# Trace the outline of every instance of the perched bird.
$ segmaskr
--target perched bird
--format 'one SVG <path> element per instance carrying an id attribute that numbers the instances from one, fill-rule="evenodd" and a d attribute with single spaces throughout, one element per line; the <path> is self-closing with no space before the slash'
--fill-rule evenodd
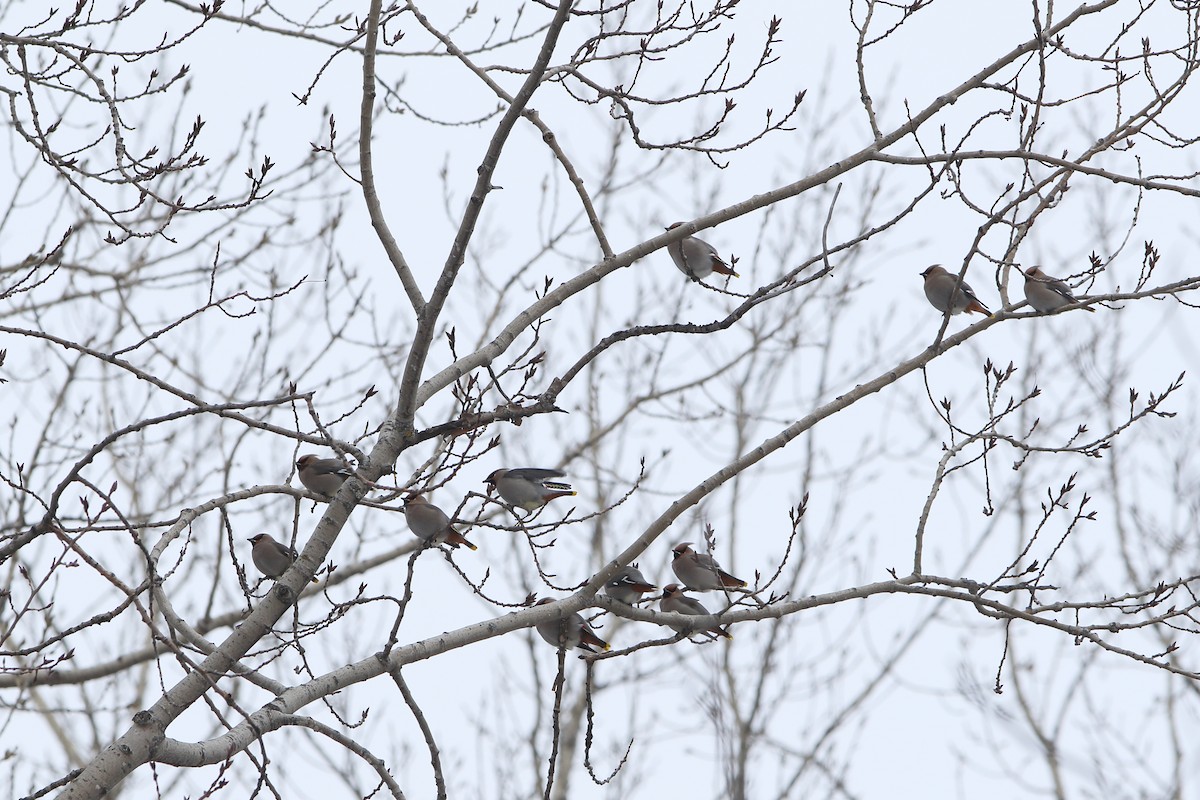
<path id="1" fill-rule="evenodd" d="M 477 550 L 476 546 L 470 542 L 460 533 L 454 529 L 447 514 L 437 506 L 429 502 L 419 495 L 413 494 L 407 497 L 403 506 L 403 512 L 410 530 L 421 539 L 438 544 L 445 543 L 456 549 L 460 544 L 472 550 Z"/>
<path id="2" fill-rule="evenodd" d="M 281 577 L 298 557 L 297 552 L 292 548 L 278 542 L 270 534 L 260 533 L 248 539 L 252 544 L 251 556 L 253 562 L 258 570 L 267 577 L 275 579 Z M 314 576 L 311 582 L 319 583 L 318 579 Z"/>
<path id="3" fill-rule="evenodd" d="M 541 623 L 536 626 L 536 630 L 543 639 L 555 647 L 562 646 L 567 650 L 577 648 L 590 652 L 597 652 L 593 647 L 599 647 L 603 652 L 611 649 L 609 644 L 597 636 L 587 622 L 579 613 L 573 613 L 565 617 Z M 542 598 L 535 605 L 542 605 L 555 602 L 552 598 Z"/>
<path id="4" fill-rule="evenodd" d="M 683 590 L 676 584 L 670 584 L 664 587 L 663 593 L 659 601 L 659 606 L 662 611 L 690 615 L 711 615 L 708 609 L 699 601 L 683 594 Z M 695 631 L 692 626 L 671 624 L 670 627 L 677 632 L 696 632 L 703 633 L 711 639 L 718 635 L 732 640 L 732 635 L 719 626 L 714 626 L 701 631 Z"/>
<path id="5" fill-rule="evenodd" d="M 640 600 L 642 594 L 653 591 L 656 587 L 647 581 L 635 564 L 625 567 L 604 585 L 604 593 L 619 601 L 632 606 Z"/>
<path id="6" fill-rule="evenodd" d="M 695 552 L 688 541 L 677 545 L 672 549 L 675 555 L 672 561 L 672 569 L 683 585 L 688 589 L 696 591 L 706 591 L 746 587 L 746 582 L 724 571 L 710 555 Z"/>
<path id="7" fill-rule="evenodd" d="M 565 473 L 559 470 L 539 468 L 496 469 L 483 481 L 496 490 L 501 498 L 510 505 L 532 512 L 558 497 L 573 496 L 577 494 L 568 483 L 550 479 L 563 477 Z"/>
<path id="8" fill-rule="evenodd" d="M 668 245 L 666 249 L 678 269 L 688 277 L 697 280 L 704 279 L 714 272 L 734 277 L 740 276 L 720 257 L 716 249 L 708 243 L 693 236 L 687 236 Z M 671 230 L 683 224 L 682 222 L 674 222 L 665 229 Z"/>
<path id="9" fill-rule="evenodd" d="M 991 313 L 980 301 L 971 287 L 963 280 L 959 285 L 957 274 L 949 272 L 939 265 L 933 265 L 920 274 L 924 277 L 924 291 L 930 303 L 939 311 L 945 313 L 948 309 L 951 315 L 963 312 L 977 312 L 990 317 Z"/>
<path id="10" fill-rule="evenodd" d="M 344 462 L 336 458 L 322 459 L 313 454 L 305 454 L 296 461 L 300 481 L 308 490 L 326 499 L 332 499 L 346 479 L 356 474 Z M 369 485 L 375 486 L 369 482 L 359 478 Z"/>
<path id="11" fill-rule="evenodd" d="M 1070 305 L 1075 305 L 1079 302 L 1067 284 L 1046 274 L 1036 265 L 1023 272 L 1025 297 L 1031 307 L 1040 312 L 1048 312 Z M 1083 310 L 1094 313 L 1095 309 L 1089 306 L 1080 306 Z"/>

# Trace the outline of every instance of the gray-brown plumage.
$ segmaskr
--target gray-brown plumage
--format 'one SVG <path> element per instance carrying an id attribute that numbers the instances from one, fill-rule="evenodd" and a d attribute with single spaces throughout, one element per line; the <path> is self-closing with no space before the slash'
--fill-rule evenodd
<path id="1" fill-rule="evenodd" d="M 747 586 L 746 582 L 723 570 L 710 555 L 694 551 L 689 541 L 677 545 L 673 548 L 674 556 L 671 566 L 678 579 L 686 588 L 696 591 L 709 591 L 733 588 L 741 588 Z"/>
<path id="2" fill-rule="evenodd" d="M 421 539 L 438 544 L 446 543 L 455 548 L 462 544 L 472 550 L 477 550 L 476 546 L 470 542 L 460 533 L 454 529 L 447 514 L 437 506 L 429 502 L 419 495 L 407 496 L 403 506 L 403 511 L 410 530 Z"/>
<path id="3" fill-rule="evenodd" d="M 720 257 L 716 249 L 708 243 L 694 236 L 686 236 L 680 240 L 667 245 L 667 251 L 678 269 L 691 279 L 700 280 L 709 276 L 714 272 L 734 277 L 740 276 Z M 682 222 L 674 222 L 665 229 L 671 230 L 683 224 Z"/>
<path id="4" fill-rule="evenodd" d="M 635 605 L 640 599 L 643 594 L 653 591 L 656 587 L 647 581 L 635 564 L 625 567 L 604 585 L 605 594 L 628 605 Z"/>
<path id="5" fill-rule="evenodd" d="M 920 274 L 924 277 L 924 291 L 930 303 L 940 312 L 954 315 L 965 311 L 969 313 L 975 312 L 990 316 L 991 312 L 984 306 L 970 286 L 964 281 L 959 283 L 957 274 L 949 272 L 939 265 L 932 265 Z"/>
<path id="6" fill-rule="evenodd" d="M 588 652 L 597 652 L 594 648 L 598 647 L 603 651 L 608 651 L 611 645 L 597 636 L 587 622 L 579 613 L 573 613 L 560 619 L 555 619 L 536 625 L 536 630 L 543 639 L 555 647 L 563 646 L 567 651 L 577 647 Z M 543 605 L 555 602 L 552 598 L 542 598 L 535 605 Z"/>
<path id="7" fill-rule="evenodd" d="M 712 613 L 699 601 L 683 594 L 683 590 L 676 584 L 670 584 L 664 587 L 663 593 L 659 600 L 659 606 L 662 611 L 697 616 L 706 616 Z M 728 639 L 732 639 L 732 635 L 726 630 L 718 626 L 698 630 L 691 626 L 671 624 L 670 627 L 680 633 L 687 632 L 693 632 L 705 634 L 711 639 L 715 636 L 721 636 Z"/>
<path id="8" fill-rule="evenodd" d="M 1088 312 L 1094 313 L 1095 309 L 1089 306 L 1078 306 L 1079 301 L 1073 294 L 1069 286 L 1063 281 L 1050 276 L 1034 265 L 1024 272 L 1024 294 L 1031 307 L 1040 312 L 1050 312 L 1066 306 L 1077 306 Z"/>
<path id="9" fill-rule="evenodd" d="M 513 469 L 496 469 L 483 482 L 495 489 L 501 498 L 510 505 L 532 512 L 558 497 L 573 496 L 577 494 L 568 483 L 552 479 L 563 477 L 565 473 L 559 470 L 540 468 L 517 468 Z"/>
<path id="10" fill-rule="evenodd" d="M 299 556 L 294 549 L 280 543 L 267 533 L 261 533 L 247 539 L 252 543 L 251 553 L 253 562 L 258 570 L 267 577 L 274 579 L 281 577 Z M 312 583 L 319 583 L 318 578 L 312 577 Z"/>
<path id="11" fill-rule="evenodd" d="M 300 457 L 296 462 L 299 480 L 308 490 L 328 500 L 334 496 L 345 481 L 354 474 L 341 460 L 334 458 L 322 459 L 313 454 L 307 454 Z"/>

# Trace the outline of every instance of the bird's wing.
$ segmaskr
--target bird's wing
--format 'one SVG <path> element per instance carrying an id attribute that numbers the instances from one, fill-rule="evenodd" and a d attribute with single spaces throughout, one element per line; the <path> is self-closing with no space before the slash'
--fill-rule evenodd
<path id="1" fill-rule="evenodd" d="M 562 477 L 566 474 L 560 470 L 541 468 L 517 468 L 507 470 L 505 477 L 527 480 L 538 482 L 550 478 Z"/>
<path id="2" fill-rule="evenodd" d="M 700 615 L 709 615 L 711 612 L 699 601 L 694 598 L 686 597 L 679 598 L 681 613 Z"/>
<path id="3" fill-rule="evenodd" d="M 1076 299 L 1068 285 L 1064 281 L 1056 279 L 1052 279 L 1045 282 L 1046 286 L 1057 294 L 1070 301 L 1075 301 Z"/>
<path id="4" fill-rule="evenodd" d="M 351 476 L 353 473 L 344 463 L 335 459 L 322 459 L 315 462 L 312 466 L 315 471 L 322 474 L 338 474 L 347 476 Z"/>

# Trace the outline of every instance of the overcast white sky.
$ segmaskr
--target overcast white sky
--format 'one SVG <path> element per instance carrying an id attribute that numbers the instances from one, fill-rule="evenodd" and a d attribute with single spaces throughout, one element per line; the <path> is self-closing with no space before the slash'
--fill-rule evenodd
<path id="1" fill-rule="evenodd" d="M 903 658 L 822 753 L 831 764 L 849 760 L 844 797 L 1036 796 L 1050 786 L 1014 691 L 990 691 L 1005 645 L 1003 626 L 965 606 L 914 597 L 885 596 L 803 613 L 782 647 L 779 672 L 789 680 L 766 735 L 777 747 L 805 751 L 899 649 Z M 652 581 L 670 582 L 669 548 L 715 526 L 722 561 L 741 574 L 773 570 L 787 542 L 787 510 L 807 491 L 813 568 L 798 581 L 799 595 L 829 592 L 910 571 L 914 531 L 945 439 L 918 373 L 838 415 L 744 475 L 736 501 L 724 488 L 686 515 L 639 560 Z M 856 151 L 870 140 L 854 74 L 854 32 L 840 3 L 748 3 L 730 28 L 751 52 L 771 14 L 784 14 L 781 44 L 767 78 L 741 98 L 731 137 L 760 123 L 763 107 L 781 109 L 796 90 L 809 92 L 795 126 L 715 168 L 703 157 L 672 154 L 664 171 L 601 210 L 617 252 L 658 234 L 667 222 L 696 217 L 792 181 Z M 940 320 L 922 295 L 919 272 L 932 263 L 960 266 L 980 223 L 956 201 L 933 199 L 812 291 L 828 295 L 795 324 L 810 334 L 775 384 L 765 415 L 748 430 L 749 446 L 931 343 Z M 1175 303 L 1148 301 L 1093 313 L 1007 321 L 935 361 L 927 373 L 930 394 L 953 399 L 957 421 L 968 429 L 984 420 L 982 362 L 1018 364 L 1017 386 L 1044 390 L 1022 424 L 1041 414 L 1062 424 L 1031 437 L 1045 446 L 1069 436 L 1077 423 L 1101 430 L 1127 412 L 1094 406 L 1111 359 L 1130 361 L 1120 380 L 1147 393 L 1198 367 L 1195 312 Z M 767 629 L 741 625 L 732 643 L 647 650 L 598 666 L 596 771 L 606 775 L 631 737 L 635 747 L 624 773 L 609 787 L 594 787 L 575 759 L 570 797 L 719 797 L 723 778 L 703 704 L 728 646 L 735 668 L 753 674 Z M 265 154 L 283 166 L 305 160 L 331 112 L 344 138 L 354 131 L 362 76 L 354 57 L 335 61 L 306 106 L 297 106 L 325 51 L 233 24 L 210 24 L 172 56 L 193 69 L 182 118 L 204 117 L 201 150 L 218 159 L 234 146 L 245 118 L 265 109 L 253 152 L 230 167 L 229 187 Z M 515 633 L 457 650 L 404 670 L 442 746 L 452 797 L 514 797 L 521 787 L 495 779 L 497 770 L 543 768 L 513 737 L 547 736 L 555 652 L 538 639 Z M 1143 710 L 1170 688 L 1163 674 L 1048 633 L 1023 630 L 1006 657 L 1028 667 L 1029 693 L 1051 719 L 1060 707 L 1076 748 L 1061 754 L 1064 771 L 1092 789 L 1088 744 L 1126 737 L 1131 765 L 1106 764 L 1104 770 L 1167 768 L 1172 742 Z M 381 119 L 375 149 L 383 206 L 422 288 L 431 290 L 454 233 L 446 212 L 461 210 L 492 124 L 432 128 L 410 113 Z M 1082 181 L 1024 243 L 1018 260 L 1060 274 L 1082 271 L 1091 251 L 1114 260 L 1092 291 L 1131 287 L 1147 239 L 1163 253 L 1161 284 L 1194 273 L 1195 201 L 1164 194 L 1142 197 L 1137 227 L 1122 250 L 1123 227 L 1103 228 L 1096 219 L 1125 220 L 1139 201 L 1132 188 Z M 867 74 L 886 130 L 1029 36 L 1029 3 L 937 3 L 872 52 Z M 970 468 L 943 487 L 927 534 L 926 571 L 988 580 L 1014 555 L 1045 493 L 1079 471 L 1080 492 L 1095 493 L 1109 464 L 1076 456 L 1036 459 L 1018 479 L 1043 488 L 1039 497 L 1012 497 L 1014 453 L 1001 451 L 986 476 L 1001 513 L 984 516 L 984 473 Z M 605 558 L 615 555 L 675 498 L 737 455 L 721 396 L 705 397 L 715 413 L 686 425 L 647 414 L 631 418 L 632 437 L 613 453 L 610 493 L 621 494 L 644 456 L 652 467 L 645 489 L 605 518 Z M 503 276 L 541 249 L 542 175 L 554 172 L 538 134 L 521 122 L 504 153 L 464 275 Z M 762 211 L 701 234 L 723 253 L 738 255 L 744 293 L 816 252 L 833 186 L 782 203 L 773 211 L 784 220 L 759 241 Z M 673 320 L 708 321 L 731 301 L 685 284 L 662 250 L 603 282 L 605 329 Z M 410 797 L 433 796 L 424 743 L 391 683 L 375 680 L 332 699 L 350 720 L 371 709 L 354 733 L 383 756 Z M 1169 406 L 1178 418 L 1153 421 L 1119 445 L 1131 492 L 1178 524 L 1195 517 L 1196 501 L 1183 499 L 1156 454 L 1197 432 L 1195 389 L 1188 384 Z M 500 464 L 549 465 L 588 432 L 583 384 L 559 402 L 569 413 L 501 429 L 504 444 L 432 497 L 448 509 Z M 421 114 L 466 121 L 490 112 L 496 102 L 450 59 L 381 60 L 381 71 L 404 78 L 405 99 Z M 471 594 L 435 553 L 420 559 L 402 641 L 415 641 L 501 614 Z M 1100 518 L 1077 535 L 1052 581 L 1091 596 L 1128 590 L 1109 502 L 1099 497 Z M 533 101 L 591 186 L 599 180 L 613 123 L 604 108 L 582 107 L 548 86 Z M 337 256 L 370 280 L 379 321 L 404 316 L 408 306 L 348 180 Z M 311 733 L 269 735 L 266 745 L 286 797 L 343 796 Z M 317 675 L 376 651 L 393 609 L 379 603 L 357 611 L 350 631 L 334 628 L 310 643 L 306 658 Z M 456 558 L 477 579 L 491 568 L 490 591 L 514 601 L 525 595 L 529 550 L 496 531 L 478 531 L 480 551 Z M 270 268 L 286 283 L 310 275 L 299 294 L 324 292 L 329 254 L 316 245 L 224 274 L 225 289 L 255 285 Z M 409 534 L 399 515 L 359 508 L 330 558 L 340 563 L 384 551 Z M 588 349 L 588 304 L 581 301 L 556 310 L 544 333 L 550 375 Z M 237 454 L 235 473 L 247 486 L 285 481 L 292 443 L 265 436 Z M 1077 149 L 1106 121 L 1104 99 L 1047 117 L 1043 150 Z M 264 312 L 209 331 L 212 360 L 180 368 L 239 374 L 238 347 L 269 324 Z M 531 300 L 544 274 L 560 282 L 594 263 L 599 253 L 584 235 L 572 235 L 522 281 Z M 543 563 L 567 584 L 594 570 L 591 530 L 562 531 Z M 341 397 L 317 396 L 325 418 L 335 417 L 372 383 L 382 390 L 364 413 L 376 425 L 395 400 L 386 373 L 367 363 Z M 881 174 L 876 166 L 847 176 L 829 236 L 836 241 L 856 231 L 863 193 Z M 889 167 L 874 215 L 881 221 L 899 208 L 927 175 L 923 167 Z M 46 235 L 34 208 L 14 215 L 0 239 L 3 264 Z M 290 497 L 256 498 L 235 520 L 239 538 L 290 515 Z M 734 335 L 672 342 L 669 367 L 680 375 L 705 361 L 705 348 L 738 346 Z M 474 294 L 453 298 L 446 313 L 464 343 L 486 335 Z M 58 314 L 47 328 L 82 339 L 106 325 L 107 312 Z M 135 309 L 151 329 L 196 299 L 165 291 Z M 87 580 L 58 587 L 59 617 L 72 620 L 94 601 Z M 405 568 L 398 562 L 364 575 L 368 594 L 402 593 Z M 271 228 L 269 213 L 222 235 L 226 258 Z M 1050 94 L 1070 97 L 1094 87 L 1094 75 L 1051 71 Z M 189 711 L 169 733 L 184 740 L 214 734 L 204 706 Z M 775 796 L 794 763 L 759 760 L 761 797 Z M 818 341 L 828 332 L 840 356 L 826 387 L 817 389 Z M 40 356 L 8 339 L 8 371 L 32 376 Z M 688 65 L 672 60 L 644 87 L 672 88 L 690 79 Z M 984 106 L 965 101 L 943 113 L 946 126 L 961 133 Z M 617 647 L 659 634 L 638 624 L 604 625 Z M 646 115 L 648 136 L 693 123 L 670 109 Z M 992 269 L 978 268 L 968 277 L 986 303 L 1001 306 Z M 980 136 L 994 147 L 1013 147 L 1012 123 L 993 119 Z M 1173 578 L 1198 565 L 1194 544 L 1162 567 L 1161 579 Z M 201 613 L 209 587 L 178 587 L 181 612 Z M 193 17 L 165 5 L 140 20 L 184 28 Z M 16 381 L 7 394 L 22 406 L 39 403 L 45 386 Z M 820 317 L 845 286 L 859 286 L 833 326 Z M 629 151 L 618 177 L 634 178 L 655 155 Z M 510 13 L 507 3 L 462 29 L 462 41 Z M 331 374 L 365 356 L 345 344 L 329 357 Z M 168 796 L 195 796 L 216 773 L 203 770 Z M 227 571 L 216 608 L 239 606 L 237 581 Z M 9 724 L 0 735 L 0 747 L 20 747 L 32 728 Z M 151 775 L 144 769 L 127 781 L 128 797 L 149 796 Z M 995 170 L 976 180 L 982 197 L 1013 178 Z M 1145 23 L 1177 38 L 1177 19 L 1163 12 Z M 403 458 L 396 472 L 405 477 L 430 454 L 428 447 Z M 797 473 L 812 453 L 821 479 L 802 486 Z M 281 682 L 297 680 L 287 657 L 267 669 Z M 1084 673 L 1091 703 L 1063 699 Z M 576 213 L 568 184 L 554 188 L 563 215 Z M 444 339 L 435 345 L 426 376 L 448 363 Z M 79 657 L 81 667 L 117 653 L 127 641 Z M 14 432 L 11 460 L 19 461 L 33 434 Z M 593 509 L 595 489 L 579 479 L 581 513 Z M 242 686 L 243 707 L 256 708 L 271 698 Z M 302 295 L 278 303 L 281 317 L 304 310 Z M 95 411 L 118 426 L 137 408 Z M 627 360 L 613 358 L 613 385 L 628 380 Z M 699 71 L 721 36 L 694 49 Z M 869 469 L 842 480 L 865 452 L 875 456 Z M 408 21 L 404 45 L 416 50 L 425 40 Z M 327 611 L 319 599 L 299 615 L 310 622 Z M 440 6 L 426 10 L 437 25 L 456 17 Z M 437 421 L 449 406 L 435 401 L 421 420 Z M 204 521 L 193 536 L 219 536 L 216 521 Z M 331 591 L 341 601 L 355 595 L 353 581 Z M 318 519 L 304 504 L 302 539 Z M 6 13 L 36 17 L 35 2 Z M 100 254 L 118 264 L 132 247 Z M 531 4 L 524 25 L 547 14 Z M 513 752 L 496 749 L 493 738 L 509 738 Z M 213 494 L 231 490 L 214 472 Z M 1131 634 L 1129 646 L 1161 649 Z M 1194 741 L 1178 743 L 1196 765 Z M 1156 153 L 1141 143 L 1127 158 Z M 1178 106 L 1195 113 L 1195 92 Z M 453 196 L 442 197 L 443 168 Z"/>

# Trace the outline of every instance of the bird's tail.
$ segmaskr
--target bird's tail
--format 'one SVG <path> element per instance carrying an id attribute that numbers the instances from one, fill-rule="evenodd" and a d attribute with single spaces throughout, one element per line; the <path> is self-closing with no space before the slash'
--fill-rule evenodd
<path id="1" fill-rule="evenodd" d="M 744 588 L 748 585 L 745 581 L 723 571 L 719 571 L 719 578 L 723 586 L 727 588 Z"/>
<path id="2" fill-rule="evenodd" d="M 461 533 L 452 530 L 447 534 L 446 541 L 453 546 L 463 545 L 473 551 L 477 551 L 478 547 L 466 539 Z"/>
<path id="3" fill-rule="evenodd" d="M 721 259 L 713 257 L 712 264 L 713 271 L 719 274 L 727 275 L 733 277 L 740 277 L 740 275 Z"/>
<path id="4" fill-rule="evenodd" d="M 977 300 L 972 300 L 965 310 L 967 313 L 980 313 L 988 317 L 992 316 L 992 312 Z"/>
<path id="5" fill-rule="evenodd" d="M 568 486 L 566 490 L 556 490 L 551 492 L 544 496 L 544 502 L 547 503 L 555 499 L 562 497 L 576 496 L 578 493 Z"/>
<path id="6" fill-rule="evenodd" d="M 588 630 L 583 630 L 581 637 L 581 643 L 599 647 L 604 651 L 609 651 L 611 648 L 610 644 L 597 636 L 592 632 Z"/>

